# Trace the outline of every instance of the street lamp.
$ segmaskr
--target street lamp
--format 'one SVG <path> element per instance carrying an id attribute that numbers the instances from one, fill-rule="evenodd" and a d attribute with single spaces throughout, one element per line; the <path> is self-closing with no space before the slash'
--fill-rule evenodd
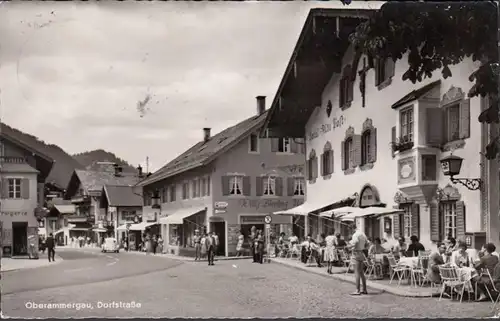
<path id="1" fill-rule="evenodd" d="M 440 160 L 442 171 L 445 176 L 450 176 L 450 179 L 453 184 L 459 183 L 465 187 L 470 190 L 479 190 L 482 185 L 482 180 L 479 178 L 454 178 L 454 176 L 459 174 L 462 166 L 463 158 L 454 155 L 450 155 Z"/>

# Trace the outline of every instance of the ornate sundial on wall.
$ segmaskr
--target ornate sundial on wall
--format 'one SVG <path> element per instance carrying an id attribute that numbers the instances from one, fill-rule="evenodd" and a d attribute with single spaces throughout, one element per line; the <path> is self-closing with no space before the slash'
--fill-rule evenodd
<path id="1" fill-rule="evenodd" d="M 409 157 L 399 161 L 399 171 L 398 169 L 400 181 L 401 180 L 409 181 L 414 179 L 415 177 L 415 162 L 414 157 Z"/>
<path id="2" fill-rule="evenodd" d="M 331 101 L 328 101 L 326 109 L 327 116 L 330 117 L 332 110 L 332 105 Z"/>

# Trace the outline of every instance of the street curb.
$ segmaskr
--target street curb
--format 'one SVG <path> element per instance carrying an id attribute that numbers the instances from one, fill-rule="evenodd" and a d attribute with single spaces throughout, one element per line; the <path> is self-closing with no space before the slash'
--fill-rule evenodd
<path id="1" fill-rule="evenodd" d="M 151 256 L 155 256 L 157 257 L 171 259 L 180 261 L 197 263 L 199 262 L 203 262 L 207 263 L 208 261 L 207 259 L 199 260 L 195 261 L 193 257 L 182 256 L 170 255 L 162 253 L 162 254 L 153 255 L 155 254 L 148 254 Z M 218 257 L 214 258 L 214 262 L 217 261 L 228 261 L 237 260 L 250 259 L 253 257 L 249 256 L 243 256 L 239 257 Z M 122 252 L 135 255 L 148 255 L 144 252 L 139 252 L 135 251 L 127 252 Z"/>
<path id="2" fill-rule="evenodd" d="M 367 279 L 367 287 L 384 292 L 403 297 L 426 298 L 432 297 L 436 294 L 426 294 L 410 292 L 403 289 L 397 288 L 387 285 L 377 283 Z M 345 275 L 345 272 L 339 272 L 329 275 L 317 270 L 307 268 L 289 264 L 279 261 L 273 261 L 276 263 L 292 268 L 303 271 L 311 272 L 318 275 L 325 277 L 330 277 L 334 279 L 353 284 L 355 284 L 355 280 L 351 277 Z"/>
<path id="3" fill-rule="evenodd" d="M 46 265 L 29 267 L 15 268 L 1 270 L 0 273 L 7 272 L 17 271 L 22 270 L 27 270 L 41 268 L 57 265 L 63 262 L 64 261 L 61 257 L 57 256 L 54 257 L 58 259 L 54 262 Z M 1 266 L 1 262 L 0 264 Z"/>

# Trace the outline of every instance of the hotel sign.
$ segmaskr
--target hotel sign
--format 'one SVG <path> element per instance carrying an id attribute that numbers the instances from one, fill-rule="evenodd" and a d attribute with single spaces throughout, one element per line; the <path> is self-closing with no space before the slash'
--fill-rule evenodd
<path id="1" fill-rule="evenodd" d="M 317 127 L 313 129 L 308 133 L 307 138 L 310 141 L 331 131 L 341 127 L 346 123 L 346 119 L 343 115 L 338 118 L 334 117 L 332 123 L 330 123 L 322 124 Z"/>
<path id="2" fill-rule="evenodd" d="M 15 211 L 11 212 L 2 212 L 4 211 L 0 212 L 2 216 L 12 216 L 10 217 L 19 216 L 26 216 L 29 214 L 26 212 L 16 212 L 18 211 L 14 212 Z"/>
<path id="3" fill-rule="evenodd" d="M 303 200 L 295 199 L 291 202 L 287 201 L 272 199 L 264 200 L 266 199 L 244 199 L 239 201 L 239 206 L 242 208 L 252 208 L 257 210 L 262 209 L 268 209 L 272 211 L 277 210 L 283 210 L 289 208 L 295 207 L 303 203 Z"/>

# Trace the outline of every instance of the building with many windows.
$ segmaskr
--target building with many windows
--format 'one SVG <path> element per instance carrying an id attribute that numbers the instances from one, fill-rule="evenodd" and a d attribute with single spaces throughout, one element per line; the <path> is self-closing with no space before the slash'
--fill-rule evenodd
<path id="1" fill-rule="evenodd" d="M 307 200 L 297 211 L 308 217 L 308 231 L 321 232 L 325 227 L 318 223 L 318 215 L 328 207 L 338 207 L 342 199 L 352 198 L 354 206 L 364 207 L 373 206 L 395 207 L 404 211 L 400 214 L 368 215 L 356 218 L 357 224 L 371 237 L 391 239 L 416 235 L 425 246 L 431 246 L 433 242 L 450 237 L 466 240 L 469 245 L 479 247 L 488 239 L 498 242 L 498 162 L 485 160 L 482 152 L 495 128 L 478 122 L 478 116 L 485 107 L 487 98 L 467 98 L 467 93 L 473 84 L 467 78 L 479 65 L 468 58 L 450 67 L 453 76 L 443 80 L 439 71 L 417 84 L 401 79 L 408 67 L 406 55 L 401 60 L 372 61 L 352 48 L 348 37 L 376 6 L 369 9 L 313 9 L 308 16 L 264 125 L 270 137 L 285 137 L 306 138 L 307 182 Z M 463 158 L 461 177 L 482 179 L 482 189 L 471 190 L 459 182 L 452 183 L 449 177 L 444 175 L 439 161 L 452 154 Z"/>
<path id="2" fill-rule="evenodd" d="M 233 255 L 236 251 L 236 246 L 240 232 L 247 235 L 252 226 L 264 230 L 264 217 L 277 210 L 284 210 L 302 204 L 305 192 L 304 170 L 304 145 L 302 140 L 286 138 L 280 139 L 259 138 L 259 133 L 266 117 L 265 97 L 259 96 L 257 100 L 257 114 L 213 136 L 208 127 L 203 130 L 203 139 L 178 157 L 138 184 L 143 187 L 144 201 L 143 215 L 156 212 L 162 227 L 162 236 L 166 244 L 165 249 L 170 252 L 185 255 L 194 254 L 194 244 L 192 240 L 195 230 L 215 232 L 220 238 L 220 255 Z M 275 232 L 285 231 L 289 236 L 293 228 L 292 217 L 276 217 L 270 225 Z"/>

